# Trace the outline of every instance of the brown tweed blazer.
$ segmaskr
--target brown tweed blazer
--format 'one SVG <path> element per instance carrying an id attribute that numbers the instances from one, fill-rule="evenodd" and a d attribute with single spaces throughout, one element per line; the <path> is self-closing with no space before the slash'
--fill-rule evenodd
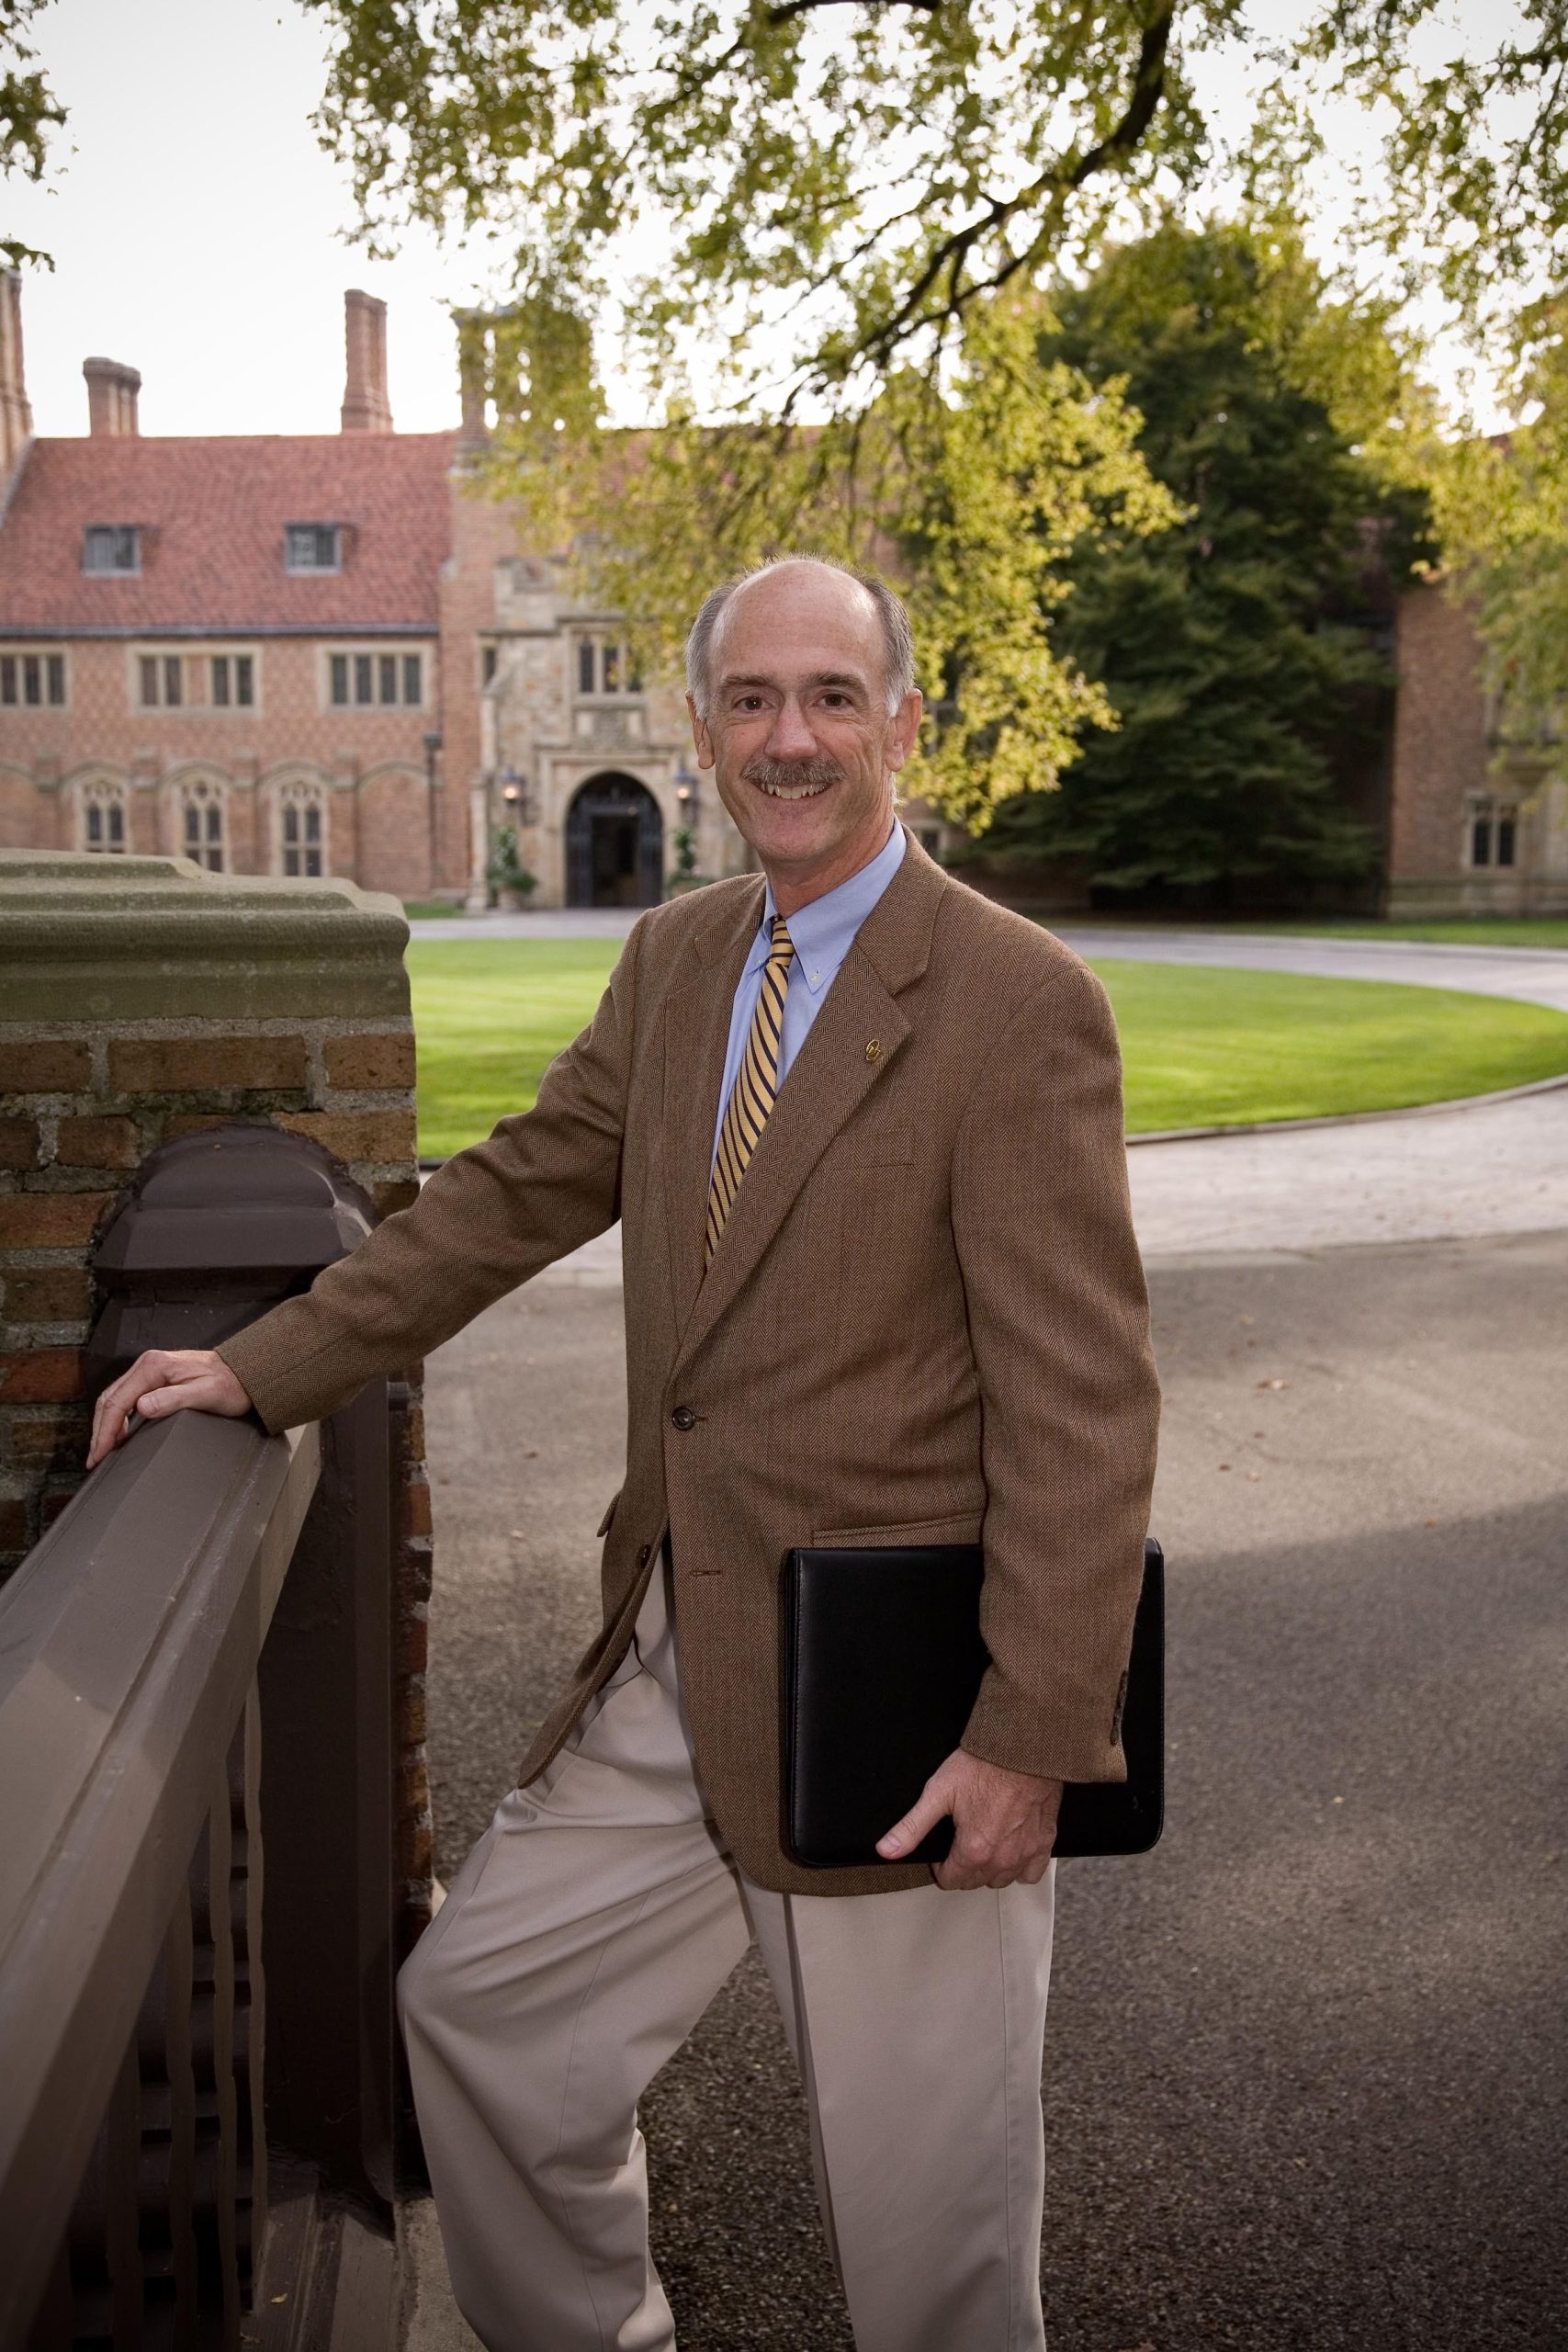
<path id="1" fill-rule="evenodd" d="M 777 1599 L 781 1557 L 796 1543 L 984 1542 L 983 1625 L 992 1662 L 964 1744 L 997 1764 L 1066 1780 L 1123 1779 L 1116 1709 L 1140 1578 L 1159 1408 L 1141 1266 L 1129 1216 L 1117 1036 L 1101 986 L 1062 942 L 947 877 L 910 838 L 901 867 L 862 928 L 791 1069 L 705 1277 L 704 1230 L 709 1164 L 733 994 L 762 905 L 760 876 L 721 883 L 648 912 L 632 932 L 592 1023 L 547 1071 L 536 1107 L 453 1159 L 353 1254 L 220 1350 L 273 1430 L 327 1414 L 375 1373 L 416 1359 L 546 1264 L 622 1219 L 629 1410 L 627 1475 L 604 1524 L 603 1627 L 517 1770 L 520 1783 L 539 1773 L 623 1656 L 666 1529 L 671 1531 L 682 1680 L 705 1790 L 740 1867 L 764 1887 L 819 1894 L 883 1891 L 928 1882 L 926 1866 L 803 1871 L 781 1852 Z"/>

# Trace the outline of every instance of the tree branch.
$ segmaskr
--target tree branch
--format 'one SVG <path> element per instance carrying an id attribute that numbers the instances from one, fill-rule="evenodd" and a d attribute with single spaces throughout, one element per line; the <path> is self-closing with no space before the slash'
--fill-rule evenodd
<path id="1" fill-rule="evenodd" d="M 976 220 L 953 232 L 937 245 L 907 297 L 889 319 L 861 340 L 844 361 L 845 369 L 861 360 L 886 361 L 897 345 L 919 327 L 957 318 L 979 292 L 1006 282 L 1023 263 L 1021 255 L 983 287 L 960 288 L 960 273 L 975 245 L 1024 211 L 1048 199 L 1055 208 L 1097 174 L 1134 151 L 1151 122 L 1163 95 L 1170 34 L 1180 0 L 1157 0 L 1156 11 L 1143 33 L 1131 96 L 1120 119 L 1107 136 L 1071 164 L 1060 164 L 1042 174 L 1010 198 L 995 198 Z M 945 268 L 949 274 L 948 300 L 931 311 L 922 307 Z M 1038 249 L 1039 238 L 1031 241 L 1030 254 Z"/>
<path id="2" fill-rule="evenodd" d="M 819 7 L 842 5 L 893 6 L 908 6 L 933 14 L 944 4 L 944 0 L 779 0 L 779 4 L 769 7 L 766 20 L 776 25 L 811 13 Z"/>

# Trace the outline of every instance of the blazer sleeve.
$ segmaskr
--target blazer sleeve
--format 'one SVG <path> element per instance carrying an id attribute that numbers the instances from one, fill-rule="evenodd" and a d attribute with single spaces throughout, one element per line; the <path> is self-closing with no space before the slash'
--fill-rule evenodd
<path id="1" fill-rule="evenodd" d="M 283 1302 L 216 1351 L 237 1375 L 269 1431 L 295 1426 L 334 1412 L 372 1375 L 415 1363 L 499 1297 L 614 1223 L 619 1213 L 621 1155 L 632 1046 L 639 925 L 633 929 L 590 1026 L 547 1069 L 533 1110 L 502 1118 L 487 1139 L 453 1156 L 430 1178 L 412 1204 L 382 1222 L 352 1254 L 322 1271 L 308 1294 Z"/>
<path id="2" fill-rule="evenodd" d="M 1010 1769 L 1066 1781 L 1124 1781 L 1119 1704 L 1141 1579 L 1155 1464 L 1159 1399 L 1144 1277 L 1129 1209 L 1119 1046 L 1110 1003 L 1098 979 L 1075 957 L 1026 999 L 992 1046 L 972 1092 L 954 1152 L 953 1216 L 982 1400 L 985 1515 L 982 1631 L 992 1659 L 961 1744 L 971 1753 Z"/>

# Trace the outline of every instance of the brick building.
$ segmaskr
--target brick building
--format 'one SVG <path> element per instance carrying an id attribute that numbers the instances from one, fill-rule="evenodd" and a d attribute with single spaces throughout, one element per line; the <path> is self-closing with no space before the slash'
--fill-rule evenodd
<path id="1" fill-rule="evenodd" d="M 85 438 L 32 437 L 15 276 L 0 278 L 0 846 L 189 855 L 210 871 L 344 878 L 410 899 L 441 894 L 484 903 L 484 863 L 500 824 L 515 823 L 540 905 L 654 902 L 662 894 L 677 827 L 693 827 L 700 871 L 738 871 L 747 853 L 715 796 L 693 770 L 680 691 L 632 676 L 615 616 L 574 603 L 564 560 L 524 549 L 513 514 L 477 491 L 484 415 L 471 400 L 461 430 L 427 435 L 395 433 L 386 393 L 385 306 L 358 291 L 345 296 L 346 379 L 338 434 L 320 436 L 141 436 L 136 369 L 101 357 L 86 360 L 89 430 Z"/>
<path id="2" fill-rule="evenodd" d="M 1546 742 L 1519 740 L 1507 728 L 1506 712 L 1485 688 L 1480 639 L 1463 602 L 1440 582 L 1415 586 L 1400 598 L 1394 642 L 1398 685 L 1389 764 L 1385 906 L 1392 916 L 1568 913 L 1568 787 Z"/>
<path id="3" fill-rule="evenodd" d="M 653 903 L 676 864 L 672 835 L 690 826 L 703 874 L 739 871 L 747 854 L 707 780 L 694 771 L 679 688 L 635 675 L 616 616 L 576 602 L 564 560 L 523 545 L 517 514 L 479 492 L 476 464 L 486 440 L 476 316 L 462 321 L 461 424 L 446 435 L 396 434 L 386 393 L 385 305 L 356 290 L 345 296 L 346 379 L 335 435 L 141 437 L 136 370 L 107 359 L 87 359 L 88 435 L 34 439 L 23 369 L 17 278 L 0 275 L 0 846 L 188 854 L 211 870 L 344 878 L 410 899 L 443 895 L 484 904 L 486 861 L 499 826 L 513 823 L 539 906 Z M 1367 799 L 1386 842 L 1383 899 L 1390 912 L 1560 911 L 1568 907 L 1568 786 L 1551 778 L 1540 747 L 1500 744 L 1469 616 L 1443 585 L 1421 585 L 1401 599 L 1393 628 L 1397 680 L 1392 730 Z M 934 851 L 948 836 L 918 802 L 906 811 Z"/>

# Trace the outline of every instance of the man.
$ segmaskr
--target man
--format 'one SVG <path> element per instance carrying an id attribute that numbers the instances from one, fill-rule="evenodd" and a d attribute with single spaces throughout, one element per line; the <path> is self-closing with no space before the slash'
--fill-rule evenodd
<path id="1" fill-rule="evenodd" d="M 1117 1702 L 1139 1583 L 1158 1409 L 1141 1269 L 1129 1219 L 1115 1032 L 1100 984 L 1053 936 L 949 881 L 894 818 L 893 787 L 920 722 L 907 616 L 882 583 L 799 558 L 773 564 L 708 597 L 687 648 L 696 752 L 763 869 L 646 913 L 632 933 L 592 1024 L 547 1072 L 536 1108 L 451 1160 L 353 1256 L 216 1351 L 147 1355 L 99 1403 L 94 1460 L 118 1440 L 130 1409 L 256 1411 L 274 1430 L 333 1410 L 373 1372 L 420 1355 L 541 1266 L 622 1220 L 629 1403 L 627 1473 L 604 1520 L 604 1625 L 399 1979 L 399 2011 L 457 2301 L 491 2352 L 655 2352 L 674 2343 L 670 2310 L 649 2261 L 638 2097 L 756 1938 L 808 2094 L 818 2199 L 862 2352 L 1031 2352 L 1041 2346 L 1042 2050 L 1054 1907 L 1053 1835 L 1064 1781 L 1123 1778 Z M 962 1744 L 863 1870 L 804 1870 L 780 1846 L 777 1575 L 793 1544 L 984 1543 L 983 1628 L 992 1661 Z M 940 1869 L 899 1860 L 947 1814 L 955 1843 Z"/>

